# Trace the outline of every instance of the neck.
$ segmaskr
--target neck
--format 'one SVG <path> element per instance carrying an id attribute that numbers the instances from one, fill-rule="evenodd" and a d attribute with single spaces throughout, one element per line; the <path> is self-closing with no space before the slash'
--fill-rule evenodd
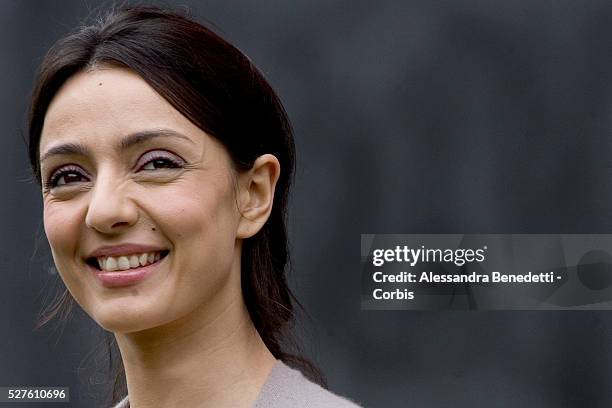
<path id="1" fill-rule="evenodd" d="M 131 408 L 165 407 L 250 407 L 254 403 L 276 360 L 265 345 L 252 323 L 242 296 L 231 295 L 226 302 L 216 302 L 218 306 L 205 305 L 189 315 L 166 325 L 135 333 L 115 333 L 125 369 L 130 403 Z"/>

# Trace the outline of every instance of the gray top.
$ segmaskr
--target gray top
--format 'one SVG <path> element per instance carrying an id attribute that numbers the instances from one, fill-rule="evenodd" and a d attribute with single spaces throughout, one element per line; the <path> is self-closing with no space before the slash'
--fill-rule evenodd
<path id="1" fill-rule="evenodd" d="M 277 360 L 264 385 L 257 399 L 254 404 L 253 408 L 361 408 L 361 406 L 343 397 L 337 395 L 308 380 L 301 372 L 286 365 L 281 360 Z M 128 398 L 127 396 L 112 408 L 129 408 Z"/>

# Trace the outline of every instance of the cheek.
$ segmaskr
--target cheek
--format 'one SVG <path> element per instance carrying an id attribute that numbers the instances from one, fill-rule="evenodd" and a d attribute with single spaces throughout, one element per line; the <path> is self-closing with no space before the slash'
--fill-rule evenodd
<path id="1" fill-rule="evenodd" d="M 82 219 L 82 213 L 79 206 L 73 203 L 63 202 L 44 203 L 43 215 L 45 232 L 50 246 L 54 262 L 58 272 L 62 280 L 75 300 L 79 304 L 86 310 L 88 309 L 86 304 L 87 294 L 86 282 L 82 278 L 81 271 L 74 263 L 78 248 Z"/>
<path id="2" fill-rule="evenodd" d="M 195 283 L 202 279 L 209 279 L 215 276 L 225 276 L 234 261 L 234 253 L 236 239 L 237 219 L 233 190 L 229 187 L 207 183 L 196 188 L 182 188 L 165 201 L 158 214 L 157 221 L 163 223 L 162 228 L 173 245 L 181 270 L 198 272 L 181 274 L 181 279 L 191 283 Z"/>
<path id="3" fill-rule="evenodd" d="M 76 246 L 81 221 L 79 216 L 80 212 L 76 206 L 66 203 L 52 203 L 44 203 L 43 218 L 45 233 L 47 237 L 54 254 L 60 254 L 73 253 Z"/>
<path id="4" fill-rule="evenodd" d="M 166 194 L 162 201 L 164 206 L 159 206 L 158 221 L 164 223 L 171 239 L 182 240 L 199 241 L 211 235 L 215 235 L 217 239 L 222 239 L 221 234 L 235 240 L 236 218 L 236 209 L 233 191 L 230 186 L 220 183 L 213 183 L 209 182 L 191 183 L 180 186 L 170 194 Z M 208 242 L 209 245 L 215 242 Z"/>

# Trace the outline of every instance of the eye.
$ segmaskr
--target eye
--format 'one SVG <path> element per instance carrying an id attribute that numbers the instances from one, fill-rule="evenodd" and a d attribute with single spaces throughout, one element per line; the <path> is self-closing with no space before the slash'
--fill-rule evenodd
<path id="1" fill-rule="evenodd" d="M 143 160 L 145 160 L 145 164 L 140 168 L 141 170 L 150 171 L 167 168 L 178 168 L 182 167 L 182 163 L 176 159 L 172 158 L 167 155 L 160 152 L 151 152 L 150 154 L 148 153 L 143 156 Z"/>
<path id="2" fill-rule="evenodd" d="M 140 169 L 145 170 L 155 170 L 161 168 L 174 168 L 178 167 L 178 165 L 172 161 L 166 158 L 157 158 L 159 159 L 155 159 L 151 160 Z"/>
<path id="3" fill-rule="evenodd" d="M 77 166 L 68 166 L 60 169 L 53 173 L 52 175 L 45 184 L 45 188 L 49 189 L 66 185 L 81 181 L 86 178 Z"/>

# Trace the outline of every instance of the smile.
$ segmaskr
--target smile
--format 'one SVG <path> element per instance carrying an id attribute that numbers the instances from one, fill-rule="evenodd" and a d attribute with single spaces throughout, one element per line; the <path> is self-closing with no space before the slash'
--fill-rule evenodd
<path id="1" fill-rule="evenodd" d="M 107 272 L 124 271 L 132 269 L 137 269 L 157 262 L 167 256 L 169 252 L 167 249 L 163 251 L 138 253 L 120 256 L 106 256 L 94 258 L 95 257 L 88 258 L 86 262 L 93 267 L 101 271 Z"/>

